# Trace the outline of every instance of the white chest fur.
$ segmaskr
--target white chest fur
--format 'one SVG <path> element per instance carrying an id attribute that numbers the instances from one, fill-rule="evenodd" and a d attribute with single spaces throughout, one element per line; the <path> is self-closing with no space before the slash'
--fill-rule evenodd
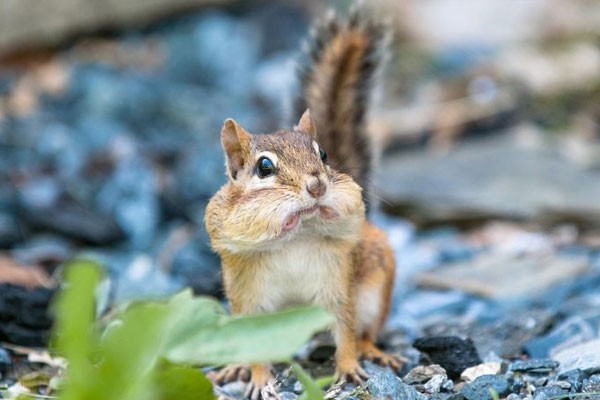
<path id="1" fill-rule="evenodd" d="M 258 286 L 253 293 L 257 293 L 256 305 L 263 311 L 276 311 L 290 306 L 316 304 L 331 310 L 338 305 L 343 295 L 344 262 L 348 262 L 337 246 L 327 243 L 326 239 L 316 239 L 304 240 L 300 239 L 286 245 L 284 250 L 262 254 L 261 267 L 256 269 L 256 277 L 254 281 Z"/>

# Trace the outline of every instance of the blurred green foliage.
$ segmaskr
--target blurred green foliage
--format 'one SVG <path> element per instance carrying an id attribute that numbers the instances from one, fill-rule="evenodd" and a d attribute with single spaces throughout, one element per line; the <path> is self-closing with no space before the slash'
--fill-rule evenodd
<path id="1" fill-rule="evenodd" d="M 185 291 L 164 302 L 144 302 L 133 304 L 113 316 L 104 329 L 99 328 L 95 320 L 95 289 L 101 275 L 100 270 L 94 263 L 87 261 L 75 261 L 66 268 L 65 286 L 56 303 L 55 347 L 57 352 L 68 359 L 69 365 L 64 385 L 60 393 L 60 400 L 142 400 L 180 399 L 185 400 L 213 399 L 212 384 L 196 366 L 209 364 L 220 365 L 237 362 L 289 361 L 298 348 L 315 332 L 331 325 L 332 317 L 320 308 L 311 307 L 294 309 L 269 315 L 229 316 L 218 302 L 209 298 L 193 298 L 191 291 Z M 293 367 L 311 399 L 322 399 L 322 391 L 299 366 Z"/>

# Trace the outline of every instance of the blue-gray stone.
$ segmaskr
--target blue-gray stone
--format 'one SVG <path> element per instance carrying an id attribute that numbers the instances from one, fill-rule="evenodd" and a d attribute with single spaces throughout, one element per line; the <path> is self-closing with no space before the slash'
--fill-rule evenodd
<path id="1" fill-rule="evenodd" d="M 582 392 L 585 393 L 600 393 L 600 374 L 595 374 L 584 380 L 582 386 Z"/>
<path id="2" fill-rule="evenodd" d="M 554 370 L 559 367 L 559 362 L 549 359 L 531 359 L 529 360 L 519 360 L 512 362 L 509 366 L 509 370 L 517 372 L 541 372 L 539 373 L 548 372 Z"/>
<path id="3" fill-rule="evenodd" d="M 119 225 L 129 238 L 132 245 L 137 248 L 142 248 L 149 245 L 154 237 L 160 218 L 160 209 L 156 189 L 155 175 L 151 166 L 141 157 L 133 156 L 121 161 L 113 174 L 104 185 L 97 198 L 98 207 L 103 211 L 112 214 Z"/>
<path id="4" fill-rule="evenodd" d="M 378 399 L 383 400 L 392 399 L 415 400 L 424 400 L 428 398 L 419 392 L 411 386 L 404 383 L 390 370 L 378 368 L 377 372 L 373 373 L 371 368 L 370 373 L 371 375 L 366 385 L 372 399 Z"/>
<path id="5" fill-rule="evenodd" d="M 542 394 L 546 395 L 548 398 L 552 398 L 562 396 L 570 392 L 557 386 L 546 386 L 544 387 L 538 387 L 535 392 L 534 394 L 534 398 Z"/>
<path id="6" fill-rule="evenodd" d="M 463 388 L 460 393 L 468 400 L 494 400 L 494 392 L 501 397 L 506 396 L 509 392 L 509 383 L 507 379 L 501 376 L 493 375 L 484 375 L 479 377 L 474 381 Z"/>
<path id="7" fill-rule="evenodd" d="M 566 344 L 573 345 L 577 343 L 582 343 L 597 338 L 600 333 L 600 311 L 596 309 L 589 310 L 572 316 L 559 324 L 547 334 L 533 339 L 526 343 L 524 347 L 527 354 L 534 358 L 546 358 L 552 352 Z"/>
<path id="8" fill-rule="evenodd" d="M 8 373 L 9 371 L 12 367 L 13 363 L 11 358 L 7 350 L 2 347 L 0 347 L 0 376 Z"/>
<path id="9" fill-rule="evenodd" d="M 0 248 L 7 248 L 11 246 L 16 243 L 23 238 L 24 234 L 24 230 L 20 222 L 13 214 L 0 211 Z"/>
<path id="10" fill-rule="evenodd" d="M 222 290 L 219 258 L 202 243 L 195 241 L 190 241 L 180 248 L 175 255 L 172 264 L 172 274 L 181 279 L 185 284 L 193 289 L 194 293 L 214 296 L 218 297 L 222 297 Z"/>
<path id="11" fill-rule="evenodd" d="M 558 378 L 566 381 L 570 383 L 572 389 L 576 392 L 580 392 L 584 379 L 587 378 L 588 374 L 584 372 L 580 369 L 574 369 L 560 374 L 559 373 Z"/>

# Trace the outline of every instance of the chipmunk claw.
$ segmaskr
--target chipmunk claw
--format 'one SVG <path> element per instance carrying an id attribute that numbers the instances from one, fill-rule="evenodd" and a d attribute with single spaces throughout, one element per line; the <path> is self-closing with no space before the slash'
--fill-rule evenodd
<path id="1" fill-rule="evenodd" d="M 256 400 L 281 400 L 280 396 L 279 396 L 275 387 L 275 383 L 274 378 L 263 385 L 251 381 L 248 385 L 245 394 L 245 399 Z"/>
<path id="2" fill-rule="evenodd" d="M 250 369 L 249 365 L 238 364 L 234 364 L 225 367 L 218 372 L 209 374 L 208 376 L 215 384 L 220 385 L 240 380 L 244 382 L 248 382 L 251 376 Z"/>
<path id="3" fill-rule="evenodd" d="M 358 385 L 363 385 L 369 377 L 369 374 L 359 365 L 348 371 L 338 373 L 335 381 L 335 385 L 342 385 L 346 383 L 350 383 Z"/>
<path id="4" fill-rule="evenodd" d="M 388 367 L 392 369 L 396 374 L 400 374 L 404 365 L 409 361 L 408 359 L 399 355 L 393 354 L 388 354 L 381 352 L 377 353 L 368 353 L 363 356 L 364 359 L 382 367 Z"/>

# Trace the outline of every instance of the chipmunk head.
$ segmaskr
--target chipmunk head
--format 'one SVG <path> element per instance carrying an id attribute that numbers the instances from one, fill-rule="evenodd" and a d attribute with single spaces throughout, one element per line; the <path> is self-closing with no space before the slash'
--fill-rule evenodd
<path id="1" fill-rule="evenodd" d="M 338 172 L 327 166 L 327 153 L 318 145 L 316 129 L 307 110 L 292 131 L 285 130 L 270 134 L 252 135 L 232 119 L 225 120 L 221 137 L 226 157 L 226 166 L 231 192 L 235 194 L 232 210 L 228 217 L 237 227 L 230 232 L 222 232 L 222 237 L 239 248 L 258 249 L 264 244 L 272 248 L 274 243 L 287 241 L 306 233 L 317 232 L 330 237 L 344 237 L 356 234 L 364 217 L 364 208 L 360 187 L 347 175 Z"/>

